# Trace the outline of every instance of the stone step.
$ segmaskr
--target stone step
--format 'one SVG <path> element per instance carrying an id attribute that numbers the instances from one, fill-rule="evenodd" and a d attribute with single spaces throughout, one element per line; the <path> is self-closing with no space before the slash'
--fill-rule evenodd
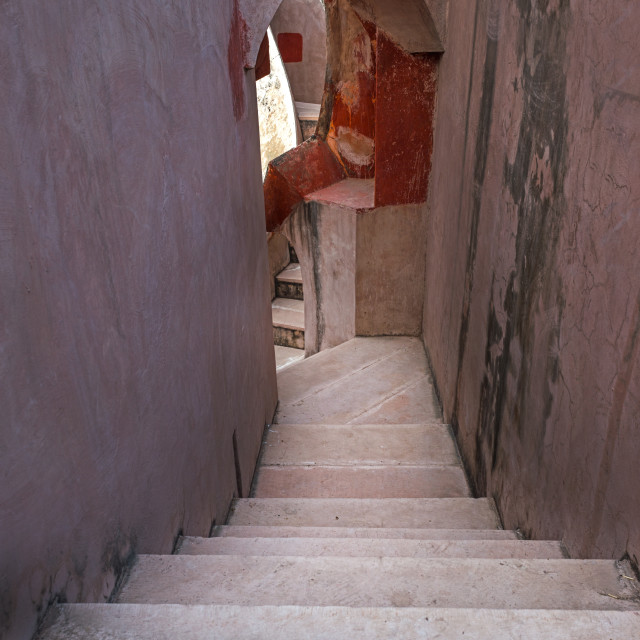
<path id="1" fill-rule="evenodd" d="M 420 465 L 425 464 L 460 465 L 456 447 L 448 426 L 443 424 L 401 425 L 360 425 L 276 424 L 269 428 L 263 450 L 262 464 L 267 465 L 375 465 Z"/>
<path id="2" fill-rule="evenodd" d="M 374 527 L 336 527 L 270 526 L 217 525 L 212 533 L 216 537 L 265 537 L 286 538 L 292 537 L 321 538 L 370 538 L 391 540 L 398 539 L 423 540 L 518 540 L 517 534 L 513 530 L 493 529 L 446 529 Z"/>
<path id="3" fill-rule="evenodd" d="M 640 624 L 640 611 L 523 610 L 419 608 L 366 608 L 332 607 L 200 605 L 69 604 L 56 606 L 50 614 L 40 640 L 98 639 L 107 640 L 212 640 L 255 640 L 259 638 L 277 638 L 281 640 L 323 639 L 328 640 L 395 640 L 402 638 L 488 640 L 561 640 L 574 639 L 595 640 L 630 639 L 637 637 Z"/>
<path id="4" fill-rule="evenodd" d="M 283 298 L 275 298 L 272 302 L 273 339 L 275 345 L 295 348 L 300 349 L 304 349 L 304 302 L 300 300 L 295 300 Z"/>
<path id="5" fill-rule="evenodd" d="M 334 348 L 315 355 L 296 365 L 295 370 L 283 370 L 279 376 L 279 389 L 280 401 L 275 422 L 282 424 L 318 423 L 329 424 L 367 424 L 390 423 L 400 424 L 434 422 L 441 422 L 441 413 L 422 344 L 418 338 L 385 338 L 356 338 Z"/>
<path id="6" fill-rule="evenodd" d="M 393 499 L 359 499 L 269 498 L 265 499 L 254 498 L 235 500 L 227 524 L 236 525 L 372 527 L 489 529 L 499 527 L 499 520 L 492 500 L 487 498 Z"/>
<path id="7" fill-rule="evenodd" d="M 555 541 L 505 540 L 429 540 L 332 538 L 266 538 L 218 537 L 214 538 L 184 537 L 180 542 L 178 553 L 190 555 L 232 555 L 277 556 L 392 557 L 449 558 L 481 558 L 560 559 L 565 557 L 561 544 Z"/>
<path id="8" fill-rule="evenodd" d="M 638 609 L 638 593 L 635 581 L 623 576 L 633 576 L 630 566 L 619 567 L 611 560 L 520 560 L 470 559 L 312 557 L 140 555 L 119 597 L 118 602 L 157 604 L 203 604 L 400 607 L 425 606 L 515 609 L 567 609 L 622 610 Z"/>
<path id="9" fill-rule="evenodd" d="M 420 373 L 427 373 L 426 357 L 419 338 L 403 337 L 378 337 L 374 338 L 355 338 L 337 346 L 320 352 L 308 358 L 297 366 L 295 375 L 285 371 L 279 378 L 279 392 L 281 401 L 287 403 L 297 402 L 345 378 L 368 367 L 373 363 L 379 362 L 407 351 L 419 352 L 413 368 L 417 367 Z"/>
<path id="10" fill-rule="evenodd" d="M 303 285 L 301 268 L 299 263 L 290 263 L 287 267 L 276 276 L 275 286 L 276 290 L 276 296 L 282 298 L 286 298 L 299 300 L 303 300 Z"/>
<path id="11" fill-rule="evenodd" d="M 296 348 L 274 345 L 274 349 L 276 362 L 276 372 L 295 363 L 304 358 L 304 350 Z"/>
<path id="12" fill-rule="evenodd" d="M 471 495 L 462 467 L 450 466 L 354 466 L 350 467 L 340 466 L 261 466 L 258 470 L 252 496 L 259 498 L 463 498 Z"/>

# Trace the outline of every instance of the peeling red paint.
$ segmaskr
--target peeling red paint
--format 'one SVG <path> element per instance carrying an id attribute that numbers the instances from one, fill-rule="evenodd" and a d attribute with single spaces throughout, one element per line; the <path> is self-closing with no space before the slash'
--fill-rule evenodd
<path id="1" fill-rule="evenodd" d="M 301 199 L 300 194 L 274 166 L 270 164 L 267 170 L 264 182 L 264 195 L 266 219 L 266 229 L 270 232 L 276 230 L 288 216 L 292 211 L 295 206 Z"/>
<path id="2" fill-rule="evenodd" d="M 374 177 L 375 169 L 375 158 L 373 152 L 373 142 L 375 138 L 375 93 L 376 87 L 375 77 L 372 73 L 358 72 L 355 80 L 339 83 L 335 90 L 331 123 L 327 139 L 334 152 L 339 156 L 342 163 L 350 177 L 366 179 Z M 371 140 L 371 152 L 369 156 L 361 148 L 363 139 Z"/>
<path id="3" fill-rule="evenodd" d="M 228 70 L 230 83 L 232 91 L 232 96 L 233 110 L 236 121 L 240 120 L 244 116 L 245 110 L 244 75 L 244 60 L 247 43 L 247 27 L 238 7 L 238 0 L 234 0 L 234 4 L 228 47 Z"/>
<path id="4" fill-rule="evenodd" d="M 439 56 L 435 54 L 413 55 L 406 53 L 379 29 L 378 34 L 377 61 L 376 144 L 375 157 L 376 169 L 375 202 L 376 206 L 425 202 L 427 196 L 433 144 L 433 123 L 436 93 L 437 67 Z"/>

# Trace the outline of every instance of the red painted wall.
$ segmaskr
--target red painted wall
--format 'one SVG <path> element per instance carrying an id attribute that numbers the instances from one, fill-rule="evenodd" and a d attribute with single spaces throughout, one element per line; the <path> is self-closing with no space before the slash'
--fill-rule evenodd
<path id="1" fill-rule="evenodd" d="M 433 122 L 436 98 L 437 74 L 439 54 L 409 55 L 378 29 L 377 34 L 375 157 L 375 206 L 425 202 L 427 198 L 433 140 Z"/>
<path id="2" fill-rule="evenodd" d="M 303 56 L 303 38 L 301 33 L 277 33 L 277 43 L 280 54 L 284 63 L 297 63 L 302 62 Z"/>

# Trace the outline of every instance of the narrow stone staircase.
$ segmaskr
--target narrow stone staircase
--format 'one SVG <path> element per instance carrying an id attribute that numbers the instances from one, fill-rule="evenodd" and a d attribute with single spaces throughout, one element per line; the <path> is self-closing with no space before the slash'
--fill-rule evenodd
<path id="1" fill-rule="evenodd" d="M 443 424 L 420 340 L 411 338 L 358 338 L 285 368 L 279 374 L 280 403 L 276 422 L 267 431 L 251 497 L 235 501 L 227 524 L 217 527 L 212 538 L 183 538 L 175 556 L 140 555 L 115 604 L 59 605 L 49 617 L 41 638 L 158 639 L 361 639 L 383 638 L 498 639 L 640 638 L 638 587 L 630 566 L 622 561 L 568 559 L 560 542 L 522 540 L 512 531 L 502 530 L 492 499 L 472 497 L 448 426 Z"/>

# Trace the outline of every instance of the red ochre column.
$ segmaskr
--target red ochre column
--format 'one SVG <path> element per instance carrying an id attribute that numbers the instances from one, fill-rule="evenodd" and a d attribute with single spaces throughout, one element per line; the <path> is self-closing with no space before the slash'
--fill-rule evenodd
<path id="1" fill-rule="evenodd" d="M 433 144 L 433 123 L 436 95 L 438 54 L 426 54 L 412 55 L 404 51 L 382 32 L 378 30 L 377 46 L 375 148 L 375 206 L 418 203 L 426 201 L 427 196 Z"/>

